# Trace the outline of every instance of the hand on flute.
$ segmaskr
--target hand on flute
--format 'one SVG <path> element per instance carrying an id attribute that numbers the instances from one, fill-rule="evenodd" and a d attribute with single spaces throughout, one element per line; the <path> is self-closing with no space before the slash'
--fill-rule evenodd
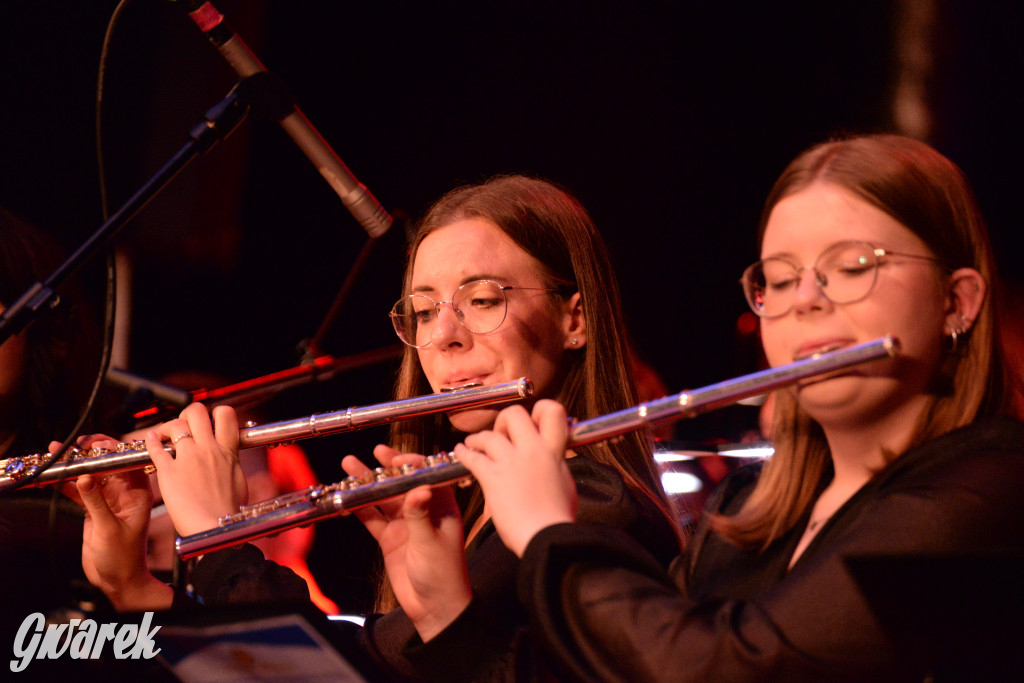
<path id="1" fill-rule="evenodd" d="M 506 546 L 521 558 L 529 542 L 537 532 L 550 525 L 575 521 L 577 506 L 576 488 L 566 461 L 568 425 L 565 409 L 556 401 L 542 400 L 535 404 L 531 416 L 523 406 L 512 406 L 501 411 L 492 430 L 469 435 L 454 451 L 458 458 L 471 472 L 482 487 L 489 512 L 497 530 Z"/>
<path id="2" fill-rule="evenodd" d="M 386 569 L 397 600 L 414 624 L 423 642 L 428 641 L 454 620 L 469 604 L 472 598 L 465 561 L 462 521 L 451 486 L 433 488 L 421 486 L 396 499 L 382 501 L 379 505 L 362 508 L 354 513 L 380 545 Z M 401 453 L 382 445 L 375 448 L 374 455 L 384 467 L 421 463 L 424 456 Z M 348 475 L 358 476 L 369 470 L 355 456 L 347 456 L 341 464 Z"/>
<path id="3" fill-rule="evenodd" d="M 173 597 L 172 589 L 154 577 L 146 566 L 147 532 L 154 497 L 147 476 L 141 469 L 107 476 L 84 475 L 75 482 L 66 484 L 62 491 L 85 508 L 82 547 L 82 566 L 88 580 L 105 594 L 116 610 L 123 611 L 138 611 L 170 608 Z M 116 446 L 117 441 L 101 434 L 79 438 L 78 445 L 82 448 Z M 50 445 L 51 452 L 60 447 L 59 441 Z"/>
<path id="4" fill-rule="evenodd" d="M 238 459 L 239 430 L 236 413 L 232 407 L 220 406 L 213 409 L 213 425 L 205 405 L 194 403 L 183 410 L 179 418 L 156 426 L 147 432 L 145 442 L 157 474 L 161 494 L 177 532 L 184 537 L 215 527 L 219 517 L 237 512 L 240 505 L 247 501 L 247 484 Z M 168 441 L 173 444 L 175 451 L 173 456 L 164 450 L 163 443 Z"/>

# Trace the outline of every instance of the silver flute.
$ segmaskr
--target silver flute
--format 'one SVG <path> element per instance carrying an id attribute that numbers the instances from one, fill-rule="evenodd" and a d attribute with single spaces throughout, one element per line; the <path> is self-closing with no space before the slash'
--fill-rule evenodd
<path id="1" fill-rule="evenodd" d="M 356 407 L 258 426 L 252 425 L 239 430 L 239 449 L 280 444 L 308 438 L 338 434 L 428 414 L 510 402 L 530 397 L 533 392 L 532 382 L 525 377 L 514 381 L 490 386 L 470 385 L 441 393 L 361 407 Z M 26 485 L 38 487 L 75 479 L 85 474 L 107 475 L 128 470 L 143 469 L 153 471 L 150 456 L 143 439 L 119 443 L 114 448 L 69 449 L 62 459 L 54 463 Z M 18 487 L 20 481 L 31 474 L 52 456 L 46 453 L 0 460 L 0 493 Z M 173 454 L 173 445 L 165 443 L 164 449 Z"/>
<path id="2" fill-rule="evenodd" d="M 450 452 L 427 456 L 423 464 L 374 469 L 359 477 L 349 477 L 335 484 L 318 485 L 240 508 L 239 512 L 220 518 L 217 527 L 176 540 L 176 551 L 183 560 L 297 527 L 350 513 L 355 510 L 397 496 L 421 485 L 467 484 L 472 481 L 471 473 Z M 735 403 L 740 400 L 805 380 L 818 379 L 854 366 L 897 355 L 900 343 L 893 337 L 887 336 L 871 342 L 816 354 L 789 364 L 761 371 L 690 391 L 686 391 L 592 419 L 570 423 L 568 446 L 577 446 L 593 443 L 667 421 L 690 417 Z"/>

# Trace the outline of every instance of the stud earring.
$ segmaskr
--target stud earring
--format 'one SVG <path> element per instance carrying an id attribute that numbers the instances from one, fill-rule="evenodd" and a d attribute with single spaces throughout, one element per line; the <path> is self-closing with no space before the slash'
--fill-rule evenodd
<path id="1" fill-rule="evenodd" d="M 576 338 L 572 338 L 570 341 L 570 343 L 574 346 L 576 346 L 578 344 L 578 340 Z"/>

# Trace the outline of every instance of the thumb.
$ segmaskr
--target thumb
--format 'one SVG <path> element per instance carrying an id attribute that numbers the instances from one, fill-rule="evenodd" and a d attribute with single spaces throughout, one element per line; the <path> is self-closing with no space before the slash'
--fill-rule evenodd
<path id="1" fill-rule="evenodd" d="M 419 486 L 406 494 L 402 503 L 402 516 L 406 523 L 410 539 L 414 541 L 419 540 L 430 540 L 434 534 L 434 527 L 430 513 L 430 504 L 432 497 L 432 489 L 428 486 Z"/>
<path id="2" fill-rule="evenodd" d="M 92 475 L 82 475 L 75 483 L 83 504 L 89 514 L 96 522 L 105 523 L 115 520 L 115 516 L 111 511 L 105 498 L 101 487 Z"/>
<path id="3" fill-rule="evenodd" d="M 420 519 L 429 518 L 430 514 L 429 510 L 432 497 L 432 489 L 428 486 L 419 486 L 408 492 L 404 498 L 402 510 L 403 517 L 410 517 Z"/>

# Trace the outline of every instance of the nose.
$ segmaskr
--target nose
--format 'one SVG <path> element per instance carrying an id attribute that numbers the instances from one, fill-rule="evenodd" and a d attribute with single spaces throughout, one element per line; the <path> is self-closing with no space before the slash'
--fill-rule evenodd
<path id="1" fill-rule="evenodd" d="M 799 281 L 794 296 L 793 309 L 799 312 L 808 312 L 823 308 L 830 303 L 822 290 L 826 283 L 816 269 L 808 267 L 799 270 Z"/>
<path id="2" fill-rule="evenodd" d="M 451 302 L 439 302 L 437 306 L 437 318 L 431 330 L 430 339 L 432 345 L 438 349 L 445 349 L 457 344 L 461 345 L 466 343 L 471 334 L 460 321 L 454 307 Z"/>

